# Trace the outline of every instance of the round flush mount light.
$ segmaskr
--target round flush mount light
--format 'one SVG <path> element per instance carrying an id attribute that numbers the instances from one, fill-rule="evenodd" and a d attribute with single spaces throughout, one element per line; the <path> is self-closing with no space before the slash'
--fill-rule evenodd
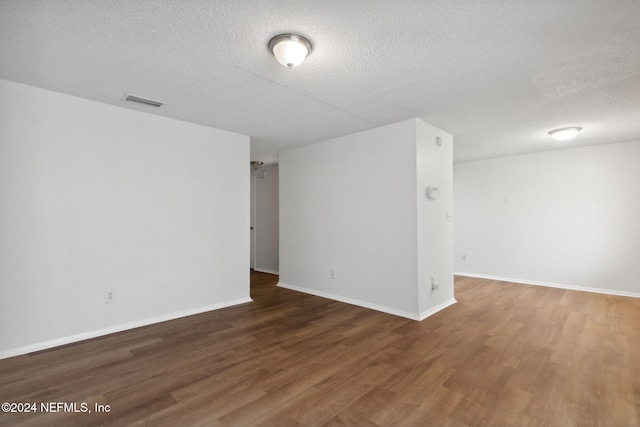
<path id="1" fill-rule="evenodd" d="M 312 47 L 311 43 L 309 40 L 302 36 L 294 34 L 282 34 L 272 38 L 269 42 L 268 47 L 278 62 L 287 67 L 292 68 L 298 65 L 311 53 Z"/>
<path id="2" fill-rule="evenodd" d="M 575 137 L 582 128 L 580 127 L 566 127 L 564 128 L 556 129 L 548 132 L 548 134 L 558 141 L 564 141 L 569 140 Z"/>

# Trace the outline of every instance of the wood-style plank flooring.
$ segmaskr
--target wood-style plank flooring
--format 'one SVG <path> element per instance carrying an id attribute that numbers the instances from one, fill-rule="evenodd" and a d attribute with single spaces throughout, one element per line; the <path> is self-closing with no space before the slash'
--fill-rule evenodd
<path id="1" fill-rule="evenodd" d="M 119 425 L 188 426 L 525 426 L 640 426 L 640 299 L 636 299 L 470 278 L 456 278 L 456 304 L 423 321 L 419 322 L 275 287 L 277 276 L 252 272 L 252 295 L 254 302 L 0 361 L 0 402 L 62 402 L 84 404 L 93 410 L 95 404 L 110 405 L 109 413 L 0 413 L 0 425 L 49 426 Z"/>

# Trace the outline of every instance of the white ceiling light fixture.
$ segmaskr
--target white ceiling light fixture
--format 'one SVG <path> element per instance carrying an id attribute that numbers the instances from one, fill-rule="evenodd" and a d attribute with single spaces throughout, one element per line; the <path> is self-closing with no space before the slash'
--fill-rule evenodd
<path id="1" fill-rule="evenodd" d="M 548 132 L 548 134 L 558 141 L 564 141 L 569 140 L 575 137 L 582 128 L 580 127 L 566 127 L 564 128 L 556 129 Z"/>
<path id="2" fill-rule="evenodd" d="M 294 34 L 282 34 L 274 37 L 269 41 L 268 47 L 278 62 L 290 69 L 300 64 L 312 51 L 312 46 L 309 40 L 302 36 Z"/>

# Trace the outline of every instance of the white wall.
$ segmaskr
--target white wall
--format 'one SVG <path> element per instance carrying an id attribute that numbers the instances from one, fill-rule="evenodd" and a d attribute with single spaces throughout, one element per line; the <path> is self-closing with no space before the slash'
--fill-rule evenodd
<path id="1" fill-rule="evenodd" d="M 0 80 L 0 357 L 6 357 L 109 332 L 250 300 L 248 269 L 249 179 L 246 166 L 249 160 L 249 137 Z M 116 289 L 116 303 L 104 304 L 104 290 Z"/>
<path id="2" fill-rule="evenodd" d="M 286 287 L 368 307 L 411 318 L 420 318 L 422 307 L 418 287 L 418 264 L 428 260 L 418 259 L 418 205 L 427 201 L 416 195 L 425 191 L 418 189 L 417 135 L 420 121 L 414 119 L 286 151 L 280 153 L 280 285 Z M 452 295 L 453 288 L 443 290 L 444 295 Z M 330 270 L 335 270 L 335 278 L 330 277 Z M 450 281 L 443 279 L 444 287 Z M 451 264 L 448 275 L 452 276 Z"/>
<path id="3" fill-rule="evenodd" d="M 256 251 L 255 270 L 275 274 L 279 273 L 279 168 L 277 164 L 272 166 L 264 167 L 256 174 L 256 222 L 255 226 L 256 240 Z"/>
<path id="4" fill-rule="evenodd" d="M 505 278 L 511 280 L 640 296 L 640 243 L 640 141 L 627 142 L 454 164 L 455 250 L 455 270 L 467 274 Z M 467 254 L 467 261 L 462 260 L 462 254 Z"/>
<path id="5" fill-rule="evenodd" d="M 443 307 L 451 304 L 454 300 L 453 263 L 453 136 L 422 121 L 417 119 L 416 151 L 417 173 L 418 228 L 417 232 L 418 244 L 418 279 L 420 318 L 424 318 Z M 437 187 L 439 196 L 433 201 L 425 196 L 427 187 Z M 432 291 L 432 278 L 440 288 Z M 441 137 L 441 146 L 436 143 L 436 137 Z"/>

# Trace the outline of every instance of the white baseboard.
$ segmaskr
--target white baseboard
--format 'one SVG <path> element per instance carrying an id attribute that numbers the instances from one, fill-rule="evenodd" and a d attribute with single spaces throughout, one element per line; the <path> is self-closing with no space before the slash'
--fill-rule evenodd
<path id="1" fill-rule="evenodd" d="M 460 272 L 454 272 L 454 275 L 477 278 L 502 281 L 514 283 L 557 288 L 563 289 L 580 291 L 627 297 L 640 298 L 640 293 L 607 289 L 595 288 L 561 284 L 549 282 L 536 281 L 488 275 Z"/>
<path id="2" fill-rule="evenodd" d="M 408 318 L 412 320 L 421 320 L 417 314 L 371 303 L 355 299 L 329 293 L 306 288 L 285 283 L 279 282 L 277 286 L 287 289 L 309 294 L 329 299 L 378 311 L 402 317 Z"/>
<path id="3" fill-rule="evenodd" d="M 202 307 L 191 309 L 132 322 L 102 329 L 74 335 L 38 343 L 26 346 L 0 351 L 0 360 L 12 357 L 26 354 L 76 342 L 98 337 L 153 324 L 207 312 L 241 304 L 247 303 L 253 300 L 249 297 L 234 300 Z"/>
<path id="4" fill-rule="evenodd" d="M 279 275 L 279 272 L 277 271 L 267 269 L 257 268 L 257 267 L 253 270 L 256 271 L 266 273 L 268 274 Z"/>
<path id="5" fill-rule="evenodd" d="M 418 320 L 422 321 L 423 320 L 432 315 L 458 302 L 453 298 L 451 298 L 451 299 L 442 303 L 437 306 L 425 311 L 421 313 L 420 314 Z"/>

